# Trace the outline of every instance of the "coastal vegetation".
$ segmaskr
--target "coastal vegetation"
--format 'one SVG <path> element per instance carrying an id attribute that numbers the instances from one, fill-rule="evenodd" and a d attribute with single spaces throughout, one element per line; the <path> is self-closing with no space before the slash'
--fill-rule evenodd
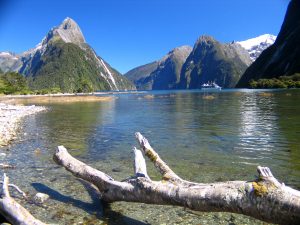
<path id="1" fill-rule="evenodd" d="M 34 89 L 30 88 L 28 84 L 28 80 L 22 75 L 16 72 L 9 72 L 5 73 L 0 73 L 0 94 L 11 95 L 18 95 L 39 94 L 50 94 L 61 93 L 61 92 L 60 88 L 53 87 L 53 88 Z"/>
<path id="2" fill-rule="evenodd" d="M 15 72 L 1 73 L 1 70 L 0 72 L 0 94 L 26 94 L 30 93 L 30 90 L 28 86 L 28 83 L 25 77 L 20 74 Z"/>
<path id="3" fill-rule="evenodd" d="M 249 83 L 250 88 L 256 89 L 255 88 L 261 89 L 278 88 L 300 88 L 300 75 L 299 73 L 291 76 L 281 76 L 278 78 L 267 79 L 251 80 Z"/>

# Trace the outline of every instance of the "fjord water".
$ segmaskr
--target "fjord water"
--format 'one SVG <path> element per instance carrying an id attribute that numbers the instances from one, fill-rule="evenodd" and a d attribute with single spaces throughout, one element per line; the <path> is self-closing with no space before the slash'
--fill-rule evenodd
<path id="1" fill-rule="evenodd" d="M 212 93 L 197 91 L 166 91 L 116 95 L 112 101 L 81 103 L 51 104 L 47 112 L 28 117 L 23 123 L 20 137 L 13 145 L 3 160 L 15 165 L 17 169 L 7 171 L 11 181 L 30 193 L 43 192 L 49 194 L 51 199 L 41 206 L 19 200 L 36 216 L 47 223 L 72 224 L 214 224 L 262 224 L 261 222 L 248 217 L 227 213 L 198 213 L 178 207 L 149 205 L 133 203 L 115 203 L 103 209 L 93 189 L 87 184 L 71 175 L 52 161 L 52 155 L 58 145 L 64 145 L 72 155 L 96 168 L 101 170 L 120 180 L 133 176 L 133 155 L 131 150 L 136 144 L 134 134 L 137 130 L 147 137 L 154 148 L 178 175 L 188 180 L 199 182 L 211 182 L 231 180 L 250 180 L 255 178 L 257 165 L 270 167 L 273 173 L 278 179 L 295 188 L 300 188 L 300 90 L 271 91 L 261 90 L 226 90 Z M 147 165 L 151 179 L 161 179 L 159 175 L 148 160 Z"/>

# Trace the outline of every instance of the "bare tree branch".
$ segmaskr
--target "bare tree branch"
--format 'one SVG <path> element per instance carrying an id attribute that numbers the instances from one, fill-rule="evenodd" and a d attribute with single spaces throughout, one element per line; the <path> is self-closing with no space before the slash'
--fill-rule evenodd
<path id="1" fill-rule="evenodd" d="M 26 200 L 28 197 L 25 192 L 23 192 L 17 185 L 11 184 L 6 185 L 9 187 L 12 187 L 18 191 L 16 192 L 20 192 L 18 193 L 22 194 L 22 195 Z M 4 182 L 2 181 L 0 181 L 0 184 L 4 184 Z"/>
<path id="2" fill-rule="evenodd" d="M 33 217 L 29 212 L 13 199 L 10 195 L 8 187 L 9 187 L 9 179 L 4 172 L 4 176 L 2 184 L 2 197 L 0 200 L 0 211 L 3 216 L 11 223 L 15 225 L 44 225 L 46 224 L 42 222 Z"/>
<path id="3" fill-rule="evenodd" d="M 163 176 L 162 181 L 152 181 L 147 176 L 145 161 L 141 160 L 142 154 L 135 148 L 135 172 L 136 176 L 123 182 L 116 181 L 106 174 L 87 165 L 72 157 L 63 146 L 59 146 L 54 156 L 54 160 L 60 165 L 64 167 L 74 175 L 92 183 L 98 188 L 104 201 L 111 202 L 117 201 L 140 202 L 151 204 L 172 205 L 182 206 L 194 210 L 206 212 L 230 212 L 244 214 L 268 222 L 283 224 L 300 224 L 300 192 L 284 185 L 278 182 L 268 167 L 258 167 L 259 178 L 252 181 L 233 181 L 203 184 L 204 183 L 194 183 L 183 180 L 176 175 L 158 155 L 152 148 L 147 140 L 139 133 L 135 134 L 144 152 L 159 170 Z M 140 173 L 145 176 L 137 176 Z M 164 178 L 167 175 L 169 179 Z"/>
<path id="4" fill-rule="evenodd" d="M 138 177 L 147 177 L 145 178 L 150 179 L 147 173 L 146 163 L 142 153 L 140 149 L 139 151 L 135 146 L 133 149 L 135 156 L 134 162 L 134 166 L 135 176 Z"/>
<path id="5" fill-rule="evenodd" d="M 145 155 L 153 162 L 155 166 L 161 174 L 163 176 L 163 180 L 171 180 L 174 182 L 182 182 L 183 180 L 169 168 L 169 167 L 160 157 L 151 146 L 148 141 L 145 137 L 140 134 L 142 133 L 136 132 L 135 135 L 137 140 Z"/>

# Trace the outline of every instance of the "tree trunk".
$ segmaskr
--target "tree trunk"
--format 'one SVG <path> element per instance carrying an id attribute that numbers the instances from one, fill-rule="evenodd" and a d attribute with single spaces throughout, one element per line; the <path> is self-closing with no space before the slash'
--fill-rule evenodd
<path id="1" fill-rule="evenodd" d="M 10 184 L 9 183 L 8 178 L 5 173 L 4 175 L 3 182 L 1 182 L 2 184 L 2 198 L 0 198 L 0 211 L 3 216 L 11 223 L 14 225 L 46 225 L 46 224 L 40 221 L 35 218 L 24 208 L 11 197 L 9 193 L 8 187 L 11 186 L 13 187 L 25 197 L 27 197 L 25 193 L 19 189 L 16 185 Z"/>
<path id="2" fill-rule="evenodd" d="M 162 181 L 152 181 L 147 174 L 145 160 L 141 151 L 134 147 L 135 159 L 135 176 L 122 182 L 117 181 L 106 174 L 87 165 L 71 156 L 63 146 L 59 146 L 53 157 L 56 163 L 64 167 L 74 175 L 95 185 L 100 191 L 102 200 L 108 202 L 122 201 L 133 202 L 138 202 L 150 204 L 171 205 L 183 206 L 195 210 L 205 212 L 232 212 L 247 215 L 268 222 L 280 224 L 300 224 L 300 192 L 281 183 L 273 176 L 269 168 L 259 166 L 257 169 L 259 175 L 258 179 L 251 181 L 233 181 L 203 184 L 205 183 L 195 183 L 184 180 L 174 173 L 152 148 L 147 140 L 140 133 L 136 133 L 136 137 L 144 154 L 153 162 L 155 166 L 162 175 Z"/>

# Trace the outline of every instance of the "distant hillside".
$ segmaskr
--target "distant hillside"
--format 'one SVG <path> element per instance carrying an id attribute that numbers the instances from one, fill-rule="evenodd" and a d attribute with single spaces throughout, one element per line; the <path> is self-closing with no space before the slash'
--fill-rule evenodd
<path id="1" fill-rule="evenodd" d="M 158 61 L 154 61 L 154 62 L 144 65 L 137 67 L 131 70 L 124 74 L 124 76 L 134 83 L 137 89 L 139 89 L 139 90 L 144 88 L 144 80 L 148 77 L 149 77 L 152 72 L 157 69 L 159 63 Z"/>
<path id="2" fill-rule="evenodd" d="M 4 71 L 15 71 L 24 75 L 29 81 L 29 86 L 33 89 L 55 88 L 59 89 L 63 92 L 84 92 L 102 90 L 131 90 L 136 88 L 129 80 L 114 69 L 106 62 L 102 58 L 97 56 L 93 49 L 87 44 L 81 30 L 75 21 L 70 18 L 66 18 L 59 26 L 51 29 L 43 40 L 36 47 L 25 52 L 19 55 L 13 53 L 5 52 L 0 53 L 0 68 Z"/>
<path id="3" fill-rule="evenodd" d="M 186 89 L 190 89 L 201 88 L 201 84 L 211 81 L 215 81 L 219 85 L 225 88 L 229 88 L 234 87 L 244 72 L 251 63 L 251 60 L 248 52 L 240 45 L 236 43 L 224 44 L 220 43 L 210 36 L 201 36 L 196 42 L 192 51 L 188 57 L 182 68 L 180 82 L 177 88 Z"/>
<path id="4" fill-rule="evenodd" d="M 181 68 L 192 49 L 190 46 L 182 46 L 177 48 L 176 48 L 171 51 L 161 59 L 157 61 L 138 67 L 126 73 L 125 76 L 136 84 L 137 89 L 142 90 L 161 90 L 174 89 L 178 83 L 180 78 Z"/>
<path id="5" fill-rule="evenodd" d="M 300 6 L 300 0 L 292 0 L 289 4 L 285 18 L 280 31 L 276 40 L 274 44 L 264 51 L 259 57 L 246 71 L 238 83 L 236 87 L 249 87 L 250 80 L 268 79 L 277 78 L 281 76 L 290 76 L 295 74 L 300 73 L 300 12 L 299 14 Z"/>
<path id="6" fill-rule="evenodd" d="M 184 46 L 174 49 L 161 59 L 153 62 L 133 69 L 126 73 L 125 76 L 133 82 L 139 90 L 156 90 L 179 89 L 189 89 L 200 88 L 203 83 L 214 81 L 223 87 L 228 88 L 234 87 L 246 69 L 252 62 L 248 51 L 238 43 L 232 42 L 234 43 L 223 44 L 208 36 L 202 36 L 196 42 L 193 49 L 189 46 Z"/>

